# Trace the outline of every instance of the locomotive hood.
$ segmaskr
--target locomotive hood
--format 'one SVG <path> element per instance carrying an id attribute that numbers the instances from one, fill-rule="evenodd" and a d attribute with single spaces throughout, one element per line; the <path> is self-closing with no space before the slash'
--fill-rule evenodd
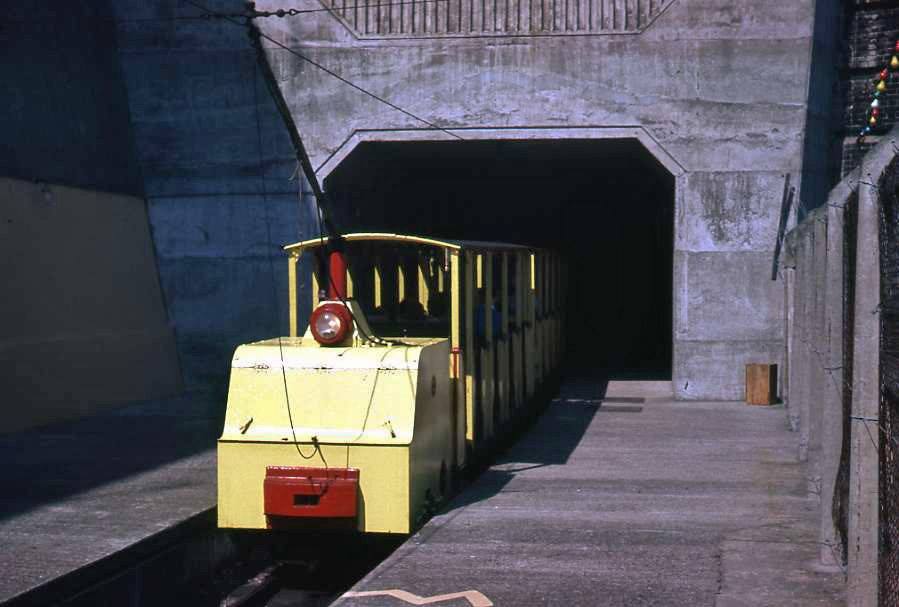
<path id="1" fill-rule="evenodd" d="M 449 354 L 448 340 L 442 339 L 409 340 L 402 345 L 336 348 L 305 347 L 298 338 L 280 338 L 244 345 L 238 348 L 233 357 L 228 407 L 222 439 L 236 441 L 292 443 L 409 445 L 413 440 L 416 404 L 418 396 L 438 397 L 437 391 L 446 389 L 445 382 L 437 380 L 434 370 L 446 367 Z M 421 368 L 433 371 L 422 375 Z"/>

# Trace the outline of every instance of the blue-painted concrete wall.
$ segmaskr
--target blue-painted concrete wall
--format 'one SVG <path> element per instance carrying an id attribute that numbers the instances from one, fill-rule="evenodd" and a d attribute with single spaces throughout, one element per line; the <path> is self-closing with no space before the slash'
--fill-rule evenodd
<path id="1" fill-rule="evenodd" d="M 116 29 L 105 0 L 48 0 L 40 2 L 4 3 L 0 24 L 0 86 L 3 108 L 0 112 L 0 175 L 17 178 L 134 195 L 142 194 L 140 174 L 135 158 L 129 124 L 128 100 L 116 51 Z"/>
<path id="2" fill-rule="evenodd" d="M 835 0 L 819 0 L 815 5 L 812 46 L 812 60 L 810 66 L 805 137 L 803 149 L 803 170 L 796 213 L 800 220 L 811 210 L 824 204 L 831 189 L 839 179 L 842 150 L 842 101 L 840 81 L 840 60 L 843 42 L 843 8 L 841 3 Z"/>
<path id="3" fill-rule="evenodd" d="M 286 131 L 258 70 L 256 58 L 244 28 L 223 21 L 191 18 L 198 10 L 176 0 L 118 0 L 114 6 L 122 66 L 129 95 L 131 118 L 157 252 L 161 279 L 171 319 L 175 323 L 183 371 L 189 383 L 217 382 L 226 378 L 234 345 L 287 332 L 286 263 L 279 246 L 307 236 L 311 199 L 301 194 L 294 157 Z M 207 2 L 216 10 L 241 11 L 242 2 Z M 299 300 L 308 306 L 308 293 L 304 287 Z"/>

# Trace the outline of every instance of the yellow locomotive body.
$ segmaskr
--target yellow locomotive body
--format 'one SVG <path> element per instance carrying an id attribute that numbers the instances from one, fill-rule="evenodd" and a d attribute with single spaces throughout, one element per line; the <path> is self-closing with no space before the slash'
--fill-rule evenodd
<path id="1" fill-rule="evenodd" d="M 560 321 L 551 284 L 560 279 L 556 258 L 550 254 L 508 245 L 443 241 L 389 234 L 353 234 L 340 239 L 350 246 L 354 243 L 404 248 L 410 255 L 351 255 L 349 268 L 336 266 L 312 276 L 313 314 L 303 337 L 297 334 L 297 263 L 303 251 L 328 245 L 325 238 L 289 246 L 290 335 L 239 346 L 233 358 L 225 425 L 218 443 L 218 526 L 249 529 L 284 528 L 317 529 L 352 528 L 362 532 L 410 533 L 431 508 L 449 496 L 454 472 L 465 466 L 528 409 L 528 404 L 558 365 Z M 319 298 L 318 284 L 337 284 L 329 298 Z M 414 319 L 405 321 L 397 310 L 414 310 Z M 394 322 L 390 331 L 379 321 L 389 316 Z M 340 335 L 328 334 L 336 326 L 346 331 Z"/>
<path id="2" fill-rule="evenodd" d="M 324 466 L 359 470 L 359 492 L 362 498 L 357 527 L 362 531 L 407 533 L 429 495 L 436 500 L 441 493 L 441 466 L 445 486 L 447 469 L 452 462 L 450 392 L 446 363 L 449 357 L 448 339 L 418 339 L 414 345 L 335 348 L 303 347 L 303 339 L 270 340 L 239 347 L 234 357 L 225 429 L 219 443 L 219 522 L 222 527 L 267 528 L 263 502 L 263 486 L 267 466 Z M 284 376 L 290 396 L 290 421 L 284 401 Z"/>

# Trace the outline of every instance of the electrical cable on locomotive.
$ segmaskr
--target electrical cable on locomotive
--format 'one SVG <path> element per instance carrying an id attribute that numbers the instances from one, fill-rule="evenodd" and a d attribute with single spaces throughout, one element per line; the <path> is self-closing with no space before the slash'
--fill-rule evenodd
<path id="1" fill-rule="evenodd" d="M 278 344 L 285 398 L 285 403 L 294 446 L 300 457 L 306 460 L 314 458 L 317 452 L 321 451 L 317 441 L 313 441 L 314 449 L 312 454 L 308 456 L 303 452 L 297 440 L 290 404 L 289 388 L 287 382 L 282 338 L 280 336 L 280 329 L 279 325 L 280 311 L 279 298 L 277 292 L 274 263 L 271 250 L 274 245 L 271 230 L 271 223 L 266 202 L 267 192 L 264 172 L 260 172 L 264 207 L 264 214 L 267 236 L 267 245 L 266 250 L 270 268 L 273 299 L 276 308 L 275 331 L 278 340 Z M 262 165 L 262 138 L 256 78 L 256 66 L 254 66 L 254 80 L 253 84 L 255 116 L 260 169 Z M 325 460 L 323 454 L 321 456 L 323 463 Z"/>

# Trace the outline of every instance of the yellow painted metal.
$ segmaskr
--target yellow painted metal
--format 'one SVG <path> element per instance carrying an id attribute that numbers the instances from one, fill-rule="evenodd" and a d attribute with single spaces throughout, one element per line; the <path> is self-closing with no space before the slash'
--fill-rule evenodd
<path id="1" fill-rule="evenodd" d="M 427 257 L 423 257 L 418 260 L 417 268 L 418 274 L 417 278 L 418 284 L 418 300 L 425 314 L 429 313 L 430 309 L 431 274 L 432 266 L 431 259 Z"/>
<path id="2" fill-rule="evenodd" d="M 398 260 L 396 269 L 397 273 L 397 302 L 401 303 L 405 301 L 407 292 L 406 287 L 407 280 L 406 279 L 406 271 L 402 259 Z"/>
<path id="3" fill-rule="evenodd" d="M 458 243 L 417 236 L 388 233 L 355 233 L 342 235 L 342 239 L 347 242 L 376 241 L 416 244 L 427 245 L 459 251 L 463 247 Z M 313 248 L 325 245 L 330 241 L 328 237 L 307 240 L 285 246 L 284 250 L 288 252 Z M 513 245 L 501 245 L 510 248 Z"/>
<path id="4" fill-rule="evenodd" d="M 537 288 L 538 283 L 537 278 L 537 253 L 532 253 L 530 257 L 530 273 L 529 278 L 531 287 L 528 297 L 528 310 L 530 326 L 528 332 L 527 356 L 528 364 L 526 371 L 529 378 L 529 386 L 528 399 L 532 398 L 536 394 L 536 389 L 539 379 L 539 357 L 538 340 L 537 299 L 538 295 Z"/>
<path id="5" fill-rule="evenodd" d="M 301 451 L 312 458 L 307 460 L 298 453 L 294 444 L 220 442 L 218 446 L 218 526 L 222 528 L 265 529 L 267 524 L 263 509 L 263 482 L 267 466 L 291 466 L 324 467 L 324 460 L 330 465 L 360 469 L 360 492 L 363 497 L 357 529 L 364 532 L 410 533 L 412 516 L 409 510 L 410 499 L 409 490 L 410 465 L 409 450 L 402 447 L 323 445 L 318 452 L 313 444 L 300 445 Z"/>
<path id="6" fill-rule="evenodd" d="M 380 261 L 376 259 L 373 265 L 373 289 L 374 293 L 373 298 L 373 304 L 375 309 L 380 309 L 383 305 L 383 299 L 382 295 L 383 289 L 383 282 L 382 273 L 380 265 Z"/>
<path id="7" fill-rule="evenodd" d="M 427 313 L 436 294 L 447 294 L 450 319 L 449 335 L 431 338 L 404 338 L 387 345 L 363 337 L 371 334 L 359 302 L 348 302 L 359 325 L 347 347 L 321 347 L 307 332 L 298 338 L 296 266 L 302 250 L 323 244 L 318 238 L 287 247 L 291 336 L 242 345 L 234 355 L 225 425 L 219 444 L 219 520 L 222 527 L 265 528 L 262 487 L 266 466 L 359 467 L 362 497 L 358 528 L 364 532 L 411 532 L 428 499 L 440 497 L 448 468 L 469 464 L 468 454 L 493 435 L 495 395 L 499 420 L 509 420 L 513 409 L 535 393 L 542 370 L 557 366 L 549 348 L 559 349 L 560 311 L 558 259 L 524 248 L 492 243 L 454 243 L 410 236 L 366 233 L 346 236 L 347 241 L 382 241 L 442 248 L 443 262 L 420 250 L 412 257 L 388 251 L 379 257 L 368 253 L 348 271 L 348 296 L 368 297 L 376 309 L 393 316 L 399 302 L 418 301 Z M 500 326 L 494 331 L 494 280 L 499 283 Z M 319 277 L 312 273 L 313 306 L 318 306 Z M 483 335 L 477 336 L 475 322 L 480 307 L 483 314 Z M 500 259 L 500 276 L 494 277 L 494 255 Z M 513 271 L 516 300 L 509 298 Z"/>
<path id="8" fill-rule="evenodd" d="M 476 279 L 475 288 L 479 290 L 483 289 L 484 285 L 483 278 L 484 269 L 483 271 L 483 255 L 478 252 L 475 256 L 475 263 Z"/>
<path id="9" fill-rule="evenodd" d="M 349 299 L 355 298 L 355 286 L 354 284 L 353 273 L 348 265 L 346 272 L 346 298 Z"/>
<path id="10" fill-rule="evenodd" d="M 474 296 L 475 288 L 474 275 L 475 255 L 466 251 L 464 269 L 464 317 L 465 327 L 464 352 L 466 420 L 466 438 L 471 448 L 475 446 L 475 419 L 477 412 L 475 399 L 477 380 L 475 373 L 475 356 L 474 309 Z"/>
<path id="11" fill-rule="evenodd" d="M 460 348 L 461 344 L 461 329 L 462 307 L 461 294 L 462 292 L 460 260 L 460 256 L 458 252 L 453 252 L 449 258 L 449 266 L 451 287 L 450 302 L 450 337 L 451 347 L 454 352 Z M 457 366 L 453 377 L 458 378 L 461 374 L 461 367 Z"/>
<path id="12" fill-rule="evenodd" d="M 313 270 L 311 274 L 311 285 L 312 309 L 316 308 L 319 305 L 320 301 L 319 302 L 320 283 L 317 271 Z"/>
<path id="13" fill-rule="evenodd" d="M 407 235 L 392 233 L 363 232 L 359 233 L 342 234 L 340 238 L 345 242 L 359 242 L 376 241 L 418 245 L 432 246 L 449 250 L 490 250 L 494 251 L 509 250 L 523 250 L 527 247 L 508 243 L 479 241 L 450 241 L 412 235 Z M 284 246 L 283 249 L 288 252 L 315 248 L 327 245 L 330 241 L 330 237 L 325 236 L 311 239 Z"/>
<path id="14" fill-rule="evenodd" d="M 360 469 L 363 510 L 358 522 L 361 531 L 408 533 L 424 510 L 426 491 L 436 500 L 441 494 L 441 467 L 447 468 L 452 464 L 451 388 L 445 366 L 449 356 L 448 339 L 406 339 L 415 344 L 358 348 L 314 348 L 299 339 L 270 340 L 240 346 L 234 356 L 225 425 L 219 444 L 219 522 L 222 527 L 264 528 L 262 484 L 266 466 L 283 465 L 353 467 Z"/>
<path id="15" fill-rule="evenodd" d="M 453 386 L 455 453 L 456 466 L 463 467 L 467 462 L 465 449 L 467 433 L 465 369 L 466 358 L 461 349 L 462 341 L 462 274 L 460 253 L 454 250 L 449 254 L 450 306 L 450 336 L 451 356 L 455 359 L 450 361 L 450 375 Z M 443 270 L 440 266 L 441 277 Z"/>
<path id="16" fill-rule="evenodd" d="M 296 270 L 299 254 L 289 254 L 288 259 L 289 315 L 289 335 L 292 337 L 297 337 L 298 326 L 297 315 L 297 281 Z"/>

